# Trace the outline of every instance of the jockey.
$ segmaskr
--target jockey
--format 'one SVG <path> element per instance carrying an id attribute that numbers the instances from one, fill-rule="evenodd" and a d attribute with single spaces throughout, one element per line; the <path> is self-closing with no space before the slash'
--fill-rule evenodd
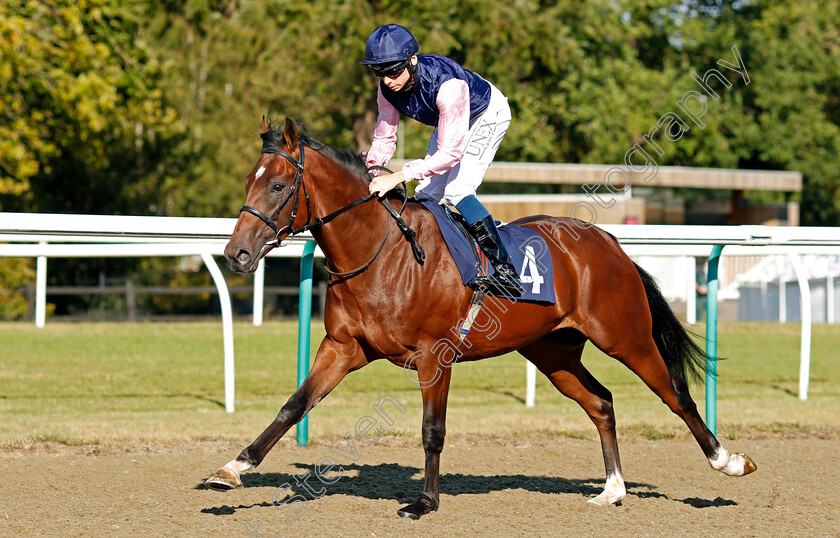
<path id="1" fill-rule="evenodd" d="M 377 99 L 379 113 L 371 147 L 367 154 L 367 166 L 385 166 L 395 153 L 399 118 L 401 114 L 436 128 L 430 140 L 425 158 L 408 162 L 396 173 L 375 177 L 370 184 L 370 192 L 382 196 L 400 183 L 419 179 L 415 192 L 417 198 L 454 205 L 467 222 L 469 230 L 491 261 L 497 276 L 492 284 L 522 291 L 518 275 L 502 242 L 494 219 L 476 197 L 476 192 L 510 124 L 511 114 L 507 99 L 495 86 L 447 57 L 433 54 L 416 55 L 420 48 L 415 38 L 405 27 L 394 24 L 377 27 L 367 39 L 364 63 L 373 74 L 380 78 Z"/>

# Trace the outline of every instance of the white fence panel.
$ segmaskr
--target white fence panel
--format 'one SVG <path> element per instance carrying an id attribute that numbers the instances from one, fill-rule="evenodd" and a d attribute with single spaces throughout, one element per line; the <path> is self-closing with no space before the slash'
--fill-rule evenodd
<path id="1" fill-rule="evenodd" d="M 232 322 L 229 307 L 229 295 L 220 271 L 212 256 L 221 254 L 237 220 L 230 219 L 0 213 L 0 242 L 0 257 L 35 257 L 37 261 L 37 303 L 45 304 L 47 257 L 171 256 L 201 255 L 211 271 L 222 301 L 224 337 L 226 408 L 233 411 L 234 385 Z M 660 279 L 668 296 L 689 298 L 689 273 L 695 271 L 690 257 L 708 256 L 711 245 L 727 245 L 723 256 L 808 254 L 840 255 L 840 228 L 799 228 L 752 226 L 666 226 L 608 225 L 603 228 L 618 238 L 630 256 L 651 256 L 682 257 L 680 261 L 659 266 Z M 803 338 L 800 368 L 800 397 L 807 388 L 810 342 L 810 319 L 803 320 Z M 282 248 L 273 250 L 269 255 L 301 257 L 303 243 L 310 237 L 295 237 Z M 528 403 L 533 402 L 534 375 L 530 370 L 526 376 L 529 394 Z M 43 311 L 36 318 L 36 324 L 43 326 L 45 318 Z M 799 276 L 800 287 L 807 290 L 807 279 Z M 823 304 L 835 306 L 832 292 Z M 255 285 L 262 286 L 263 278 L 255 278 Z M 836 318 L 838 314 L 833 310 L 825 316 Z M 255 307 L 261 292 L 255 289 Z M 680 263 L 683 276 L 678 276 Z M 651 266 L 661 264 L 650 260 Z M 317 249 L 316 256 L 323 256 Z"/>

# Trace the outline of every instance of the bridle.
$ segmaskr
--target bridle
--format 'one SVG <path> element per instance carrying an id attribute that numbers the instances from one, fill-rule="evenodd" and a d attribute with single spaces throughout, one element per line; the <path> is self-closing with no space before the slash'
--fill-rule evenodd
<path id="1" fill-rule="evenodd" d="M 261 153 L 268 153 L 280 155 L 286 158 L 296 169 L 294 181 L 285 198 L 270 217 L 252 206 L 244 205 L 240 208 L 240 212 L 247 212 L 257 217 L 261 220 L 275 232 L 276 237 L 271 246 L 278 246 L 280 236 L 285 233 L 293 235 L 305 231 L 310 228 L 294 230 L 293 225 L 296 215 L 303 175 L 305 154 L 303 142 L 299 142 L 300 152 L 300 160 L 296 159 L 290 154 L 277 148 L 271 147 L 264 147 Z M 293 195 L 294 197 L 293 208 L 288 225 L 278 228 L 274 220 Z M 307 226 L 311 217 L 310 199 L 303 185 L 307 206 Z"/>
<path id="2" fill-rule="evenodd" d="M 255 216 L 275 232 L 275 239 L 267 242 L 262 248 L 257 258 L 261 258 L 266 251 L 280 245 L 280 239 L 283 234 L 294 235 L 320 228 L 345 212 L 377 197 L 376 192 L 363 196 L 325 216 L 312 218 L 310 198 L 303 180 L 305 149 L 303 142 L 299 141 L 300 158 L 296 159 L 289 153 L 274 147 L 264 147 L 261 152 L 279 155 L 287 159 L 296 169 L 294 181 L 286 196 L 270 217 L 252 206 L 244 205 L 240 208 L 240 213 L 246 212 Z M 384 198 L 380 200 L 390 215 L 396 220 L 397 224 L 412 247 L 414 257 L 421 266 L 424 262 L 425 254 L 415 238 L 415 234 L 401 216 L 407 202 L 407 196 L 404 196 L 402 205 L 398 213 Z M 346 278 L 362 272 L 370 266 L 382 250 L 387 240 L 390 230 L 390 219 L 383 240 L 371 258 L 363 265 L 353 270 L 345 272 L 336 272 L 325 266 L 326 271 L 337 278 Z M 296 219 L 300 193 L 302 189 L 306 203 L 307 217 L 305 224 L 297 228 L 293 226 Z M 288 224 L 279 229 L 274 220 L 293 196 L 293 205 Z M 375 167 L 373 169 L 387 169 L 383 167 Z"/>

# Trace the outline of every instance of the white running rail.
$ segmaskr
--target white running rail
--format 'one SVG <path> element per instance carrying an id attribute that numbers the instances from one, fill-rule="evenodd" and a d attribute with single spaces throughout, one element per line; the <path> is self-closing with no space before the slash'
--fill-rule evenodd
<path id="1" fill-rule="evenodd" d="M 47 259 L 51 257 L 124 257 L 200 255 L 210 271 L 219 292 L 222 309 L 224 339 L 225 405 L 228 412 L 234 411 L 234 362 L 232 316 L 228 291 L 222 274 L 212 256 L 221 256 L 237 219 L 217 218 L 75 215 L 0 212 L 0 257 L 36 257 L 36 325 L 43 328 L 45 321 Z M 770 255 L 815 254 L 840 255 L 840 228 L 735 226 L 604 225 L 604 229 L 618 238 L 628 255 L 674 256 L 691 257 L 708 256 L 712 245 L 727 245 L 722 255 Z M 806 399 L 810 352 L 810 310 L 803 306 L 802 341 L 800 364 L 800 398 Z M 307 233 L 284 242 L 284 247 L 271 251 L 270 256 L 301 257 L 304 242 L 312 239 Z M 263 273 L 265 267 L 261 264 L 254 282 L 255 325 L 261 323 Z M 527 403 L 533 406 L 536 372 L 530 369 L 527 374 Z M 555 241 L 568 247 L 575 239 L 561 230 Z M 799 277 L 800 286 L 807 285 L 807 280 Z M 693 285 L 693 273 L 686 285 Z M 323 256 L 319 249 L 315 256 Z"/>

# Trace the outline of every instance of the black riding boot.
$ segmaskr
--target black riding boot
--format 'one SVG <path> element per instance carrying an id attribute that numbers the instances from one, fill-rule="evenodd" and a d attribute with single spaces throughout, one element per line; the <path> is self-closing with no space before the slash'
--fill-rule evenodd
<path id="1" fill-rule="evenodd" d="M 488 216 L 468 226 L 470 232 L 482 249 L 488 256 L 496 272 L 489 280 L 491 285 L 521 293 L 524 289 L 521 284 L 516 270 L 502 242 L 494 220 L 492 216 Z"/>

